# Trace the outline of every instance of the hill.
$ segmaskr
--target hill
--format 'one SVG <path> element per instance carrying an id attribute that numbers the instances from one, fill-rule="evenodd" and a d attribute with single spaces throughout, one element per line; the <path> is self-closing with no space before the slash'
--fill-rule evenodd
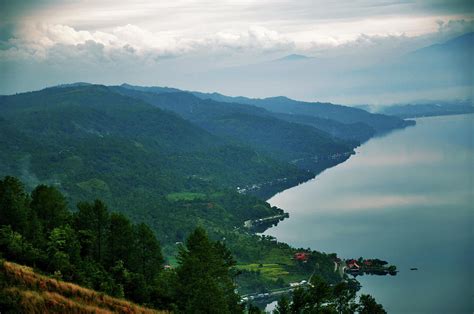
<path id="1" fill-rule="evenodd" d="M 199 97 L 205 99 L 212 99 L 216 98 L 221 101 L 242 103 L 256 106 L 264 108 L 269 111 L 292 115 L 300 115 L 313 117 L 323 119 L 328 119 L 345 124 L 364 124 L 375 130 L 376 133 L 382 133 L 411 124 L 398 118 L 377 114 L 372 114 L 360 109 L 330 103 L 312 102 L 306 102 L 294 100 L 283 96 L 259 99 L 240 97 L 235 98 L 221 95 L 217 96 L 214 94 L 194 93 Z"/>
<path id="2" fill-rule="evenodd" d="M 223 103 L 208 99 L 200 99 L 189 93 L 183 92 L 178 93 L 168 92 L 163 93 L 145 92 L 138 90 L 125 89 L 117 87 L 118 91 L 129 96 L 138 98 L 162 109 L 172 111 L 202 128 L 219 137 L 231 139 L 240 143 L 250 145 L 254 150 L 268 155 L 277 160 L 293 163 L 303 169 L 312 171 L 316 173 L 326 168 L 334 163 L 332 156 L 345 156 L 337 159 L 339 162 L 352 154 L 353 143 L 348 143 L 336 138 L 325 132 L 311 126 L 287 121 L 275 117 L 273 113 L 258 107 L 233 103 Z"/>
<path id="3" fill-rule="evenodd" d="M 193 95 L 203 100 L 211 100 L 223 104 L 232 104 L 234 112 L 237 109 L 255 114 L 269 116 L 284 121 L 311 126 L 327 134 L 340 139 L 359 142 L 364 142 L 377 133 L 383 133 L 397 128 L 404 127 L 411 124 L 411 122 L 402 121 L 401 119 L 380 114 L 373 114 L 357 108 L 327 103 L 314 102 L 314 103 L 298 101 L 285 97 L 274 97 L 259 99 L 249 98 L 241 96 L 232 97 L 223 95 L 218 93 L 205 93 L 190 91 Z M 157 94 L 174 93 L 181 90 L 167 88 L 134 86 L 127 84 L 122 84 L 121 87 L 131 90 Z M 167 103 L 167 109 L 175 111 L 180 109 L 173 108 L 172 103 Z M 251 106 L 251 108 L 244 109 L 241 105 Z M 255 107 L 265 109 L 265 111 L 258 111 Z M 215 105 L 211 110 L 223 110 L 217 109 Z"/>
<path id="4" fill-rule="evenodd" d="M 234 143 L 215 136 L 170 112 L 161 110 L 142 101 L 121 95 L 104 86 L 91 85 L 55 88 L 0 98 L 0 141 L 2 148 L 0 155 L 1 175 L 14 175 L 20 177 L 30 189 L 40 183 L 53 184 L 65 193 L 72 209 L 80 200 L 100 198 L 107 202 L 111 207 L 129 215 L 134 221 L 145 221 L 151 225 L 163 243 L 168 244 L 183 240 L 183 236 L 198 224 L 202 224 L 220 229 L 231 228 L 242 225 L 245 220 L 272 215 L 280 213 L 263 202 L 254 198 L 238 194 L 235 187 L 287 178 L 285 185 L 291 185 L 309 178 L 311 174 L 252 150 L 249 146 Z M 200 193 L 203 197 L 188 199 L 185 193 Z"/>
<path id="5" fill-rule="evenodd" d="M 107 295 L 70 283 L 54 279 L 35 272 L 32 268 L 9 262 L 0 260 L 0 290 L 2 305 L 2 313 L 16 313 L 20 312 L 27 313 L 98 313 L 102 314 L 113 313 L 142 313 L 140 314 L 167 313 L 140 306 L 128 301 L 111 297 Z"/>
<path id="6" fill-rule="evenodd" d="M 411 118 L 431 116 L 450 115 L 461 114 L 474 113 L 474 106 L 468 102 L 446 103 L 435 102 L 435 103 L 418 104 L 414 104 L 396 105 L 386 107 L 378 108 L 380 112 L 384 114 L 396 116 L 402 118 Z"/>

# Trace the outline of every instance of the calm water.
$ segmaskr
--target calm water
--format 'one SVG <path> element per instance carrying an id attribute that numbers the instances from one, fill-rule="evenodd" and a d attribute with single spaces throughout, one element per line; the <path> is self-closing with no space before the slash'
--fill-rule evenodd
<path id="1" fill-rule="evenodd" d="M 362 292 L 371 294 L 382 304 L 389 313 L 474 313 L 474 288 L 473 184 L 474 164 L 473 115 L 419 118 L 415 127 L 394 132 L 384 137 L 373 139 L 359 148 L 357 154 L 344 163 L 327 170 L 314 179 L 278 194 L 268 201 L 290 213 L 290 218 L 265 233 L 298 247 L 308 247 L 327 252 L 336 252 L 342 257 L 378 257 L 396 265 L 400 271 L 396 277 L 358 276 L 363 286 Z M 410 271 L 410 267 L 417 267 L 419 271 Z"/>

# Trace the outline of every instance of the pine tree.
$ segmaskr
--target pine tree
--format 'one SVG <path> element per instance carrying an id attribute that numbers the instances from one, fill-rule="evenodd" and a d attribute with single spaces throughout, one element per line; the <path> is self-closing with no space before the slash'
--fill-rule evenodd
<path id="1" fill-rule="evenodd" d="M 28 226 L 29 206 L 29 196 L 24 192 L 24 187 L 20 180 L 14 177 L 6 176 L 4 180 L 0 180 L 0 225 L 10 225 L 14 231 L 24 234 L 27 230 Z"/>
<path id="2" fill-rule="evenodd" d="M 99 262 L 103 262 L 105 251 L 106 234 L 109 226 L 109 214 L 106 206 L 101 200 L 95 200 L 94 203 L 81 202 L 77 205 L 78 209 L 74 221 L 76 229 L 85 236 L 89 237 L 92 245 L 91 250 L 92 257 Z"/>
<path id="3" fill-rule="evenodd" d="M 360 303 L 359 308 L 358 310 L 360 314 L 385 314 L 387 313 L 384 309 L 382 305 L 377 303 L 375 299 L 372 296 L 363 294 L 360 297 Z"/>
<path id="4" fill-rule="evenodd" d="M 134 260 L 132 270 L 142 275 L 147 284 L 153 282 L 157 275 L 162 269 L 164 260 L 161 251 L 161 247 L 152 230 L 145 224 L 141 223 L 135 227 L 134 238 L 134 251 L 133 249 Z"/>
<path id="5" fill-rule="evenodd" d="M 122 260 L 125 268 L 131 270 L 133 252 L 135 244 L 134 241 L 135 240 L 133 227 L 129 219 L 122 214 L 112 213 L 110 216 L 110 220 L 109 229 L 107 234 L 106 247 L 106 264 L 110 267 L 116 265 L 117 261 Z"/>
<path id="6" fill-rule="evenodd" d="M 344 282 L 340 282 L 334 286 L 332 290 L 333 296 L 333 300 L 337 313 L 342 314 L 347 314 L 356 312 L 357 304 L 355 303 L 356 291 L 349 287 L 348 283 Z"/>
<path id="7" fill-rule="evenodd" d="M 290 314 L 290 305 L 288 299 L 284 296 L 282 296 L 278 302 L 276 307 L 274 311 L 275 314 Z"/>
<path id="8" fill-rule="evenodd" d="M 69 221 L 70 215 L 65 198 L 60 191 L 53 187 L 44 185 L 39 185 L 31 192 L 31 202 L 30 206 L 45 229 L 44 231 L 48 233 L 55 228 L 63 225 Z"/>
<path id="9" fill-rule="evenodd" d="M 230 268 L 233 262 L 224 246 L 210 241 L 205 230 L 201 228 L 197 228 L 188 238 L 186 242 L 186 247 L 181 247 L 179 253 L 178 258 L 179 266 L 177 270 L 178 282 L 178 293 L 177 297 L 179 310 L 184 312 L 203 313 L 242 313 L 242 307 L 238 304 L 239 299 L 234 291 L 235 287 L 233 283 Z"/>

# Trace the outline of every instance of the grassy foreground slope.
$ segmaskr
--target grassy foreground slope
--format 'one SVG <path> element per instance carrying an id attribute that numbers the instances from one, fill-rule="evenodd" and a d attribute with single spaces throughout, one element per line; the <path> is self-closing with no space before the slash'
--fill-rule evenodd
<path id="1" fill-rule="evenodd" d="M 20 311 L 26 313 L 94 313 L 98 314 L 117 313 L 135 313 L 150 314 L 167 313 L 140 306 L 128 301 L 111 297 L 107 295 L 70 283 L 58 280 L 36 273 L 32 268 L 6 261 L 0 260 L 0 294 L 2 294 L 2 303 L 10 299 L 10 304 L 0 304 L 3 308 L 1 313 L 17 313 Z"/>

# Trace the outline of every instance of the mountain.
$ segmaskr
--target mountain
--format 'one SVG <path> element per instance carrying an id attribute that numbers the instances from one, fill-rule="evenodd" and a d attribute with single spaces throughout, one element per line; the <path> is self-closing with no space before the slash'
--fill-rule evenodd
<path id="1" fill-rule="evenodd" d="M 459 114 L 474 113 L 474 106 L 468 102 L 451 103 L 447 103 L 437 102 L 438 103 L 414 104 L 396 105 L 378 108 L 376 110 L 381 113 L 396 116 L 402 118 L 410 118 L 430 116 L 451 115 Z"/>
<path id="2" fill-rule="evenodd" d="M 103 289 L 100 283 L 107 281 L 107 273 L 117 276 L 131 288 L 125 295 L 133 295 L 134 287 L 143 287 L 138 279 L 124 271 L 118 262 L 104 260 L 102 242 L 145 243 L 150 241 L 133 240 L 134 229 L 121 228 L 133 222 L 144 228 L 157 249 L 157 238 L 163 247 L 163 254 L 170 264 L 176 264 L 175 257 L 180 245 L 197 226 L 205 227 L 215 244 L 216 252 L 231 266 L 231 252 L 239 264 L 239 289 L 248 293 L 288 287 L 291 282 L 317 275 L 334 284 L 341 280 L 340 274 L 333 271 L 335 255 L 306 250 L 314 258 L 312 263 L 303 264 L 292 258 L 299 250 L 270 237 L 257 235 L 251 225 L 264 229 L 287 217 L 283 210 L 272 206 L 262 199 L 313 177 L 316 172 L 347 159 L 357 143 L 341 140 L 316 127 L 321 121 L 336 128 L 346 124 L 327 118 L 270 111 L 255 105 L 202 99 L 190 93 L 167 88 L 135 88 L 131 86 L 106 86 L 81 83 L 44 89 L 39 91 L 0 97 L 0 176 L 18 176 L 27 186 L 24 192 L 22 183 L 11 177 L 5 177 L 2 184 L 2 222 L 9 220 L 2 233 L 2 246 L 8 248 L 7 259 L 20 255 L 34 265 L 34 254 L 54 276 L 74 279 L 78 272 L 85 281 L 94 279 L 94 289 Z M 52 226 L 43 232 L 44 211 L 41 190 L 50 190 L 43 202 L 55 201 L 51 216 L 61 216 L 67 208 L 75 212 L 72 218 L 64 217 L 60 228 Z M 70 257 L 84 257 L 85 264 L 72 264 L 63 256 L 64 243 L 70 244 Z M 278 277 L 253 270 L 260 265 L 276 265 Z M 384 121 L 404 121 L 397 118 L 366 113 L 364 117 Z M 115 216 L 112 231 L 112 213 L 109 220 L 107 205 L 114 212 L 125 214 L 131 221 Z M 48 296 L 25 288 L 27 296 L 33 294 L 52 302 Z M 125 262 L 133 249 L 119 248 Z M 354 122 L 346 131 L 352 127 L 371 128 L 362 122 Z M 353 110 L 340 106 L 336 109 L 350 116 Z M 120 286 L 111 285 L 115 293 L 121 296 Z M 50 256 L 61 268 L 51 266 Z M 17 235 L 10 225 L 22 231 Z M 122 233 L 127 240 L 116 240 Z M 41 250 L 28 244 L 32 240 Z M 290 121 L 290 115 L 301 122 Z M 138 294 L 133 300 L 143 300 Z M 223 242 L 230 252 L 224 250 Z M 56 273 L 57 268 L 65 271 Z M 328 104 L 328 108 L 338 107 Z"/>
<path id="3" fill-rule="evenodd" d="M 201 99 L 189 93 L 183 92 L 177 93 L 167 92 L 163 93 L 143 92 L 142 89 L 136 90 L 117 88 L 118 91 L 131 97 L 136 97 L 162 109 L 173 111 L 191 122 L 217 136 L 230 139 L 250 145 L 256 151 L 267 154 L 277 160 L 294 163 L 306 170 L 318 172 L 328 167 L 333 161 L 332 156 L 350 156 L 353 147 L 349 144 L 335 138 L 325 132 L 310 126 L 291 122 L 276 118 L 273 114 L 264 109 L 253 106 L 234 103 L 223 103 L 208 99 Z M 316 158 L 317 162 L 309 162 Z"/>
<path id="4" fill-rule="evenodd" d="M 417 40 L 411 41 L 410 45 L 416 45 L 416 50 L 385 38 L 370 49 L 365 49 L 357 45 L 344 52 L 336 48 L 322 51 L 315 58 L 300 58 L 292 56 L 278 60 L 272 55 L 258 63 L 242 64 L 232 66 L 214 65 L 202 70 L 197 74 L 186 76 L 182 75 L 181 84 L 191 86 L 197 86 L 198 90 L 221 91 L 225 95 L 251 95 L 256 98 L 282 95 L 311 102 L 316 99 L 326 102 L 354 105 L 368 103 L 373 103 L 386 105 L 396 103 L 407 103 L 422 99 L 442 99 L 447 100 L 467 98 L 471 94 L 473 84 L 472 77 L 472 33 L 464 35 L 418 49 L 422 43 Z M 243 103 L 242 99 L 237 98 L 231 101 Z M 177 67 L 176 72 L 184 71 Z M 213 95 L 213 100 L 222 101 L 218 99 Z M 165 76 L 161 80 L 169 80 Z"/>
<path id="5" fill-rule="evenodd" d="M 472 60 L 474 45 L 474 32 L 470 32 L 451 39 L 447 41 L 442 43 L 438 43 L 430 46 L 419 49 L 406 55 L 407 58 L 411 58 L 410 57 L 419 59 L 428 57 L 433 58 L 438 58 L 461 59 L 464 63 L 470 59 Z"/>
<path id="6" fill-rule="evenodd" d="M 451 99 L 465 98 L 472 94 L 473 78 L 472 66 L 474 51 L 474 33 L 471 32 L 444 42 L 425 47 L 393 59 L 389 59 L 384 62 L 358 71 L 354 73 L 355 77 L 370 84 L 374 93 L 383 92 L 401 93 L 411 95 L 413 99 L 424 99 L 428 98 Z M 393 103 L 402 101 L 391 101 Z"/>
<path id="7" fill-rule="evenodd" d="M 308 57 L 304 55 L 296 54 L 292 54 L 285 56 L 274 61 L 297 61 L 302 60 L 311 59 L 311 57 Z"/>
<path id="8" fill-rule="evenodd" d="M 279 210 L 256 198 L 237 193 L 237 189 L 266 197 L 314 176 L 318 172 L 348 158 L 357 143 L 340 140 L 317 128 L 321 121 L 339 130 L 342 125 L 349 129 L 371 131 L 363 121 L 384 130 L 407 124 L 399 118 L 371 114 L 361 110 L 328 104 L 313 104 L 297 102 L 286 98 L 255 100 L 242 97 L 238 100 L 256 103 L 260 106 L 203 99 L 191 94 L 167 88 L 138 88 L 80 84 L 49 88 L 40 91 L 0 97 L 0 175 L 14 175 L 20 177 L 30 189 L 40 183 L 53 184 L 66 194 L 71 207 L 83 199 L 101 198 L 114 209 L 125 213 L 135 222 L 146 221 L 153 229 L 166 248 L 183 237 L 199 223 L 217 230 L 228 230 L 242 225 L 246 220 L 281 214 Z M 330 120 L 316 116 L 319 111 L 332 114 Z M 307 114 L 290 114 L 291 106 Z M 280 109 L 287 112 L 272 112 L 258 106 Z M 220 95 L 220 99 L 233 100 Z"/>
<path id="9" fill-rule="evenodd" d="M 280 213 L 264 202 L 251 197 L 238 194 L 235 188 L 265 182 L 275 182 L 286 177 L 285 185 L 292 185 L 310 178 L 313 174 L 299 170 L 290 164 L 277 161 L 262 153 L 255 152 L 250 146 L 217 137 L 174 114 L 133 98 L 120 95 L 108 87 L 97 85 L 51 88 L 35 92 L 0 97 L 0 141 L 2 148 L 0 155 L 0 175 L 14 175 L 19 177 L 31 188 L 40 183 L 54 184 L 66 194 L 72 209 L 80 200 L 100 198 L 105 201 L 114 209 L 125 213 L 135 221 L 146 221 L 154 230 L 164 244 L 182 241 L 182 237 L 200 223 L 220 229 L 225 229 L 242 225 L 243 221 Z M 190 198 L 194 200 L 192 206 L 182 201 Z"/>
<path id="10" fill-rule="evenodd" d="M 345 124 L 358 124 L 362 123 L 374 129 L 376 133 L 383 133 L 398 128 L 406 126 L 412 123 L 400 119 L 379 114 L 372 114 L 357 108 L 350 107 L 328 103 L 314 102 L 306 102 L 294 100 L 283 96 L 258 99 L 239 97 L 231 97 L 220 95 L 194 92 L 195 95 L 203 99 L 220 99 L 218 100 L 232 103 L 235 102 L 261 107 L 273 112 L 294 115 L 300 115 L 313 117 L 323 119 L 328 119 Z M 366 128 L 365 132 L 369 131 Z"/>
<path id="11" fill-rule="evenodd" d="M 275 97 L 260 99 L 256 99 L 239 96 L 236 97 L 226 96 L 219 93 L 206 93 L 189 91 L 195 96 L 203 100 L 212 100 L 216 102 L 230 104 L 234 105 L 233 110 L 240 110 L 250 112 L 253 114 L 262 115 L 293 123 L 311 126 L 325 133 L 337 138 L 350 141 L 360 142 L 364 142 L 377 133 L 381 133 L 412 124 L 412 122 L 408 122 L 392 117 L 385 116 L 380 114 L 372 114 L 360 109 L 328 103 L 310 103 L 293 100 L 286 97 Z M 132 86 L 124 83 L 121 87 L 137 91 L 161 94 L 175 92 L 176 89 L 163 88 L 159 87 L 148 87 Z M 173 107 L 170 102 L 169 110 L 177 112 L 178 109 Z M 253 108 L 243 108 L 242 104 L 249 105 Z M 255 107 L 262 108 L 266 111 L 258 111 Z M 215 107 L 211 110 L 218 110 Z M 183 92 L 188 91 L 177 90 Z"/>

